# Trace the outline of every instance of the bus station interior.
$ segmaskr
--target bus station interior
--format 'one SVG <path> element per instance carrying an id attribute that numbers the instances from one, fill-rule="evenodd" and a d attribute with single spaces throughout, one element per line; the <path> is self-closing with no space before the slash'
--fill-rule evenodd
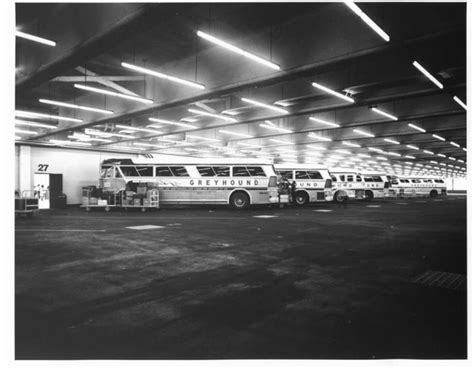
<path id="1" fill-rule="evenodd" d="M 467 267 L 467 104 L 466 3 L 313 2 L 301 3 L 16 3 L 15 7 L 15 194 L 16 198 L 14 229 L 15 359 L 466 359 L 468 354 Z M 320 195 L 301 197 L 302 205 L 282 200 L 281 168 L 299 170 L 306 176 L 289 180 L 320 181 Z M 151 168 L 148 182 L 156 181 L 156 210 L 143 200 L 128 198 L 129 185 L 144 175 L 127 175 L 119 163 L 131 163 Z M 399 193 L 399 179 L 442 180 L 442 186 L 426 193 Z M 349 197 L 358 177 L 361 183 L 376 175 L 383 179 L 380 197 L 368 197 L 370 189 L 363 192 L 364 199 Z M 91 194 L 108 186 L 123 186 L 119 208 L 107 197 L 92 205 Z M 224 192 L 237 175 L 237 166 L 247 174 L 248 183 L 235 180 L 245 198 L 238 199 Z M 195 193 L 189 202 L 166 194 L 186 182 L 186 189 Z M 159 177 L 156 163 L 170 171 L 165 180 Z M 258 186 L 260 198 L 244 189 L 246 185 Z M 26 207 L 33 197 L 39 209 L 30 212 Z M 337 173 L 352 174 L 341 183 Z M 219 185 L 219 200 L 211 201 L 216 189 Z M 154 187 L 143 192 L 152 200 Z M 272 199 L 273 185 L 279 195 Z"/>

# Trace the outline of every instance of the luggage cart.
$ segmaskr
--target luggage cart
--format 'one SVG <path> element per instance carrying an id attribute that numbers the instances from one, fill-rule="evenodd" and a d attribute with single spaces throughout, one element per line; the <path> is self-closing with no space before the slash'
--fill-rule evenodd
<path id="1" fill-rule="evenodd" d="M 91 197 L 91 190 L 83 187 L 82 198 L 82 203 L 80 207 L 85 209 L 88 213 L 92 208 L 96 208 L 103 209 L 107 212 L 109 212 L 111 208 L 115 208 L 120 206 L 120 197 L 119 192 L 115 192 L 112 197 L 110 197 L 111 202 L 109 202 L 109 199 L 105 200 Z"/>
<path id="2" fill-rule="evenodd" d="M 21 197 L 15 199 L 15 216 L 19 216 L 22 215 L 28 218 L 32 218 L 34 212 L 38 211 L 38 198 L 34 197 L 34 190 L 26 190 L 21 192 Z"/>

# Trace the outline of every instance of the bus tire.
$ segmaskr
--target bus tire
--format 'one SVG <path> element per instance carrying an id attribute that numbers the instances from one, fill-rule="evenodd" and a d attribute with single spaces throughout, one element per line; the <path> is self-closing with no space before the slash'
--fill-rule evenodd
<path id="1" fill-rule="evenodd" d="M 366 190 L 365 193 L 365 200 L 370 202 L 371 201 L 373 200 L 374 196 L 373 192 L 369 190 Z"/>
<path id="2" fill-rule="evenodd" d="M 307 193 L 303 191 L 297 191 L 295 195 L 295 202 L 298 206 L 302 206 L 308 203 L 309 202 L 309 198 Z"/>
<path id="3" fill-rule="evenodd" d="M 248 195 L 245 192 L 241 191 L 236 191 L 231 195 L 230 200 L 230 204 L 232 208 L 237 209 L 243 209 L 247 208 L 250 204 L 250 199 Z"/>
<path id="4" fill-rule="evenodd" d="M 431 197 L 433 198 L 438 196 L 438 192 L 436 190 L 432 190 L 430 193 L 430 197 Z"/>
<path id="5" fill-rule="evenodd" d="M 344 202 L 346 197 L 346 193 L 343 191 L 337 191 L 334 195 L 333 199 L 335 203 L 342 203 Z"/>

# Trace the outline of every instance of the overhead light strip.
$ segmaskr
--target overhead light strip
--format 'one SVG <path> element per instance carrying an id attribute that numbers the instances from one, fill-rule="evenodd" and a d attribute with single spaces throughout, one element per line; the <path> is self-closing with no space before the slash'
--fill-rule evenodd
<path id="1" fill-rule="evenodd" d="M 222 129 L 220 129 L 219 132 L 230 135 L 232 135 L 240 137 L 249 138 L 253 138 L 253 136 L 251 135 L 235 132 Z"/>
<path id="2" fill-rule="evenodd" d="M 57 126 L 41 123 L 27 121 L 19 120 L 15 120 L 15 124 L 18 125 L 24 125 L 34 127 L 45 128 L 56 129 L 57 127 Z"/>
<path id="3" fill-rule="evenodd" d="M 309 137 L 320 140 L 325 141 L 332 141 L 332 139 L 325 137 L 321 136 L 311 132 L 311 133 L 308 134 Z"/>
<path id="4" fill-rule="evenodd" d="M 283 144 L 292 145 L 295 143 L 291 142 L 277 139 L 268 139 L 273 142 Z"/>
<path id="5" fill-rule="evenodd" d="M 340 125 L 335 123 L 324 120 L 317 118 L 313 117 L 309 117 L 310 120 L 326 125 L 332 127 L 340 127 Z"/>
<path id="6" fill-rule="evenodd" d="M 374 138 L 376 136 L 372 134 L 362 130 L 358 129 L 353 129 L 353 131 L 357 133 L 365 136 Z"/>
<path id="7" fill-rule="evenodd" d="M 246 98 L 241 98 L 241 100 L 247 103 L 257 106 L 269 109 L 279 113 L 287 114 L 289 113 L 287 110 L 273 106 L 268 104 L 262 103 L 261 102 Z"/>
<path id="8" fill-rule="evenodd" d="M 151 133 L 156 134 L 163 134 L 163 132 L 161 131 L 151 129 L 136 127 L 118 124 L 114 126 L 117 128 L 120 128 L 126 130 L 138 131 Z"/>
<path id="9" fill-rule="evenodd" d="M 345 0 L 345 4 L 358 16 L 371 28 L 385 41 L 388 42 L 390 41 L 390 38 L 388 34 L 381 28 L 369 17 L 356 5 L 353 1 Z"/>
<path id="10" fill-rule="evenodd" d="M 362 146 L 358 144 L 345 141 L 342 141 L 342 144 L 347 146 L 360 148 Z"/>
<path id="11" fill-rule="evenodd" d="M 292 133 L 292 131 L 287 129 L 282 128 L 275 126 L 267 124 L 259 124 L 259 126 L 272 130 L 279 132 L 286 133 Z M 266 120 L 265 122 L 267 122 Z"/>
<path id="12" fill-rule="evenodd" d="M 202 31 L 198 30 L 197 35 L 202 38 L 224 48 L 230 51 L 234 52 L 254 61 L 271 68 L 275 70 L 280 70 L 280 66 L 276 64 L 258 56 L 228 43 Z"/>
<path id="13" fill-rule="evenodd" d="M 384 141 L 395 144 L 400 145 L 400 141 L 399 143 L 398 141 L 386 138 L 384 138 Z"/>
<path id="14" fill-rule="evenodd" d="M 186 80 L 155 71 L 149 69 L 134 65 L 128 63 L 122 62 L 121 65 L 125 68 L 126 68 L 142 73 L 150 75 L 178 83 L 195 88 L 200 89 L 205 89 L 204 85 Z"/>
<path id="15" fill-rule="evenodd" d="M 331 89 L 327 87 L 322 85 L 315 82 L 312 82 L 312 86 L 330 94 L 344 100 L 348 102 L 352 103 L 356 102 L 351 97 L 344 95 Z"/>
<path id="16" fill-rule="evenodd" d="M 199 136 L 190 134 L 186 134 L 186 138 L 192 138 L 197 139 L 210 141 L 217 142 L 221 141 L 222 140 L 212 138 L 204 137 Z"/>
<path id="17" fill-rule="evenodd" d="M 15 128 L 15 133 L 20 133 L 22 134 L 35 135 L 39 133 L 35 131 L 21 129 Z"/>
<path id="18" fill-rule="evenodd" d="M 232 122 L 233 123 L 237 122 L 237 120 L 233 118 L 223 115 L 219 114 L 215 114 L 204 111 L 202 111 L 190 108 L 188 111 L 195 114 L 207 116 L 224 120 L 228 122 Z"/>
<path id="19" fill-rule="evenodd" d="M 148 99 L 140 97 L 124 94 L 115 92 L 108 90 L 96 88 L 80 84 L 74 84 L 74 87 L 79 89 L 93 92 L 112 96 L 119 97 L 125 99 L 141 102 L 147 104 L 154 104 L 153 100 Z"/>
<path id="20" fill-rule="evenodd" d="M 466 110 L 467 110 L 467 105 L 463 102 L 456 96 L 454 96 L 453 99 L 454 100 L 462 107 Z"/>
<path id="21" fill-rule="evenodd" d="M 408 126 L 421 132 L 426 133 L 426 130 L 416 125 L 409 123 Z"/>
<path id="22" fill-rule="evenodd" d="M 398 120 L 398 118 L 397 117 L 386 112 L 375 107 L 373 107 L 370 109 L 377 113 L 393 120 Z"/>
<path id="23" fill-rule="evenodd" d="M 187 128 L 196 129 L 199 127 L 193 125 L 184 123 L 166 120 L 162 119 L 154 118 L 149 118 L 150 121 L 160 123 L 174 125 Z M 149 125 L 149 127 L 154 127 L 153 125 Z"/>
<path id="24" fill-rule="evenodd" d="M 61 106 L 74 109 L 78 109 L 88 111 L 99 113 L 108 114 L 110 115 L 114 113 L 113 111 L 109 110 L 95 108 L 89 107 L 73 104 L 56 101 L 47 99 L 39 99 L 40 103 L 52 105 Z"/>
<path id="25" fill-rule="evenodd" d="M 41 118 L 45 118 L 53 120 L 58 120 L 74 122 L 84 122 L 82 121 L 84 120 L 75 118 L 59 116 L 52 115 L 40 113 L 24 111 L 19 110 L 15 110 L 15 116 L 22 117 L 33 118 L 37 117 Z"/>
<path id="26" fill-rule="evenodd" d="M 30 41 L 34 41 L 38 43 L 44 44 L 46 45 L 55 47 L 56 46 L 56 42 L 45 38 L 39 37 L 34 35 L 19 31 L 15 31 L 15 36 L 18 37 L 30 40 Z"/>
<path id="27" fill-rule="evenodd" d="M 434 134 L 432 134 L 432 138 L 433 137 L 441 141 L 446 141 L 446 139 L 438 135 Z"/>
<path id="28" fill-rule="evenodd" d="M 443 89 L 443 84 L 438 80 L 430 73 L 420 64 L 416 61 L 415 60 L 412 64 L 438 87 L 441 89 Z"/>

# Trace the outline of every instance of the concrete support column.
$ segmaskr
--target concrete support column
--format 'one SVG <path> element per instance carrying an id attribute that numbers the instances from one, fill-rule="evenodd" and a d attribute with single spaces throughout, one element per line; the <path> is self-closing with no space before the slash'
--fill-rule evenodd
<path id="1" fill-rule="evenodd" d="M 18 168 L 19 174 L 18 173 L 19 182 L 19 186 L 20 194 L 24 190 L 33 190 L 32 178 L 31 157 L 31 146 L 20 146 L 19 151 L 19 164 Z"/>

